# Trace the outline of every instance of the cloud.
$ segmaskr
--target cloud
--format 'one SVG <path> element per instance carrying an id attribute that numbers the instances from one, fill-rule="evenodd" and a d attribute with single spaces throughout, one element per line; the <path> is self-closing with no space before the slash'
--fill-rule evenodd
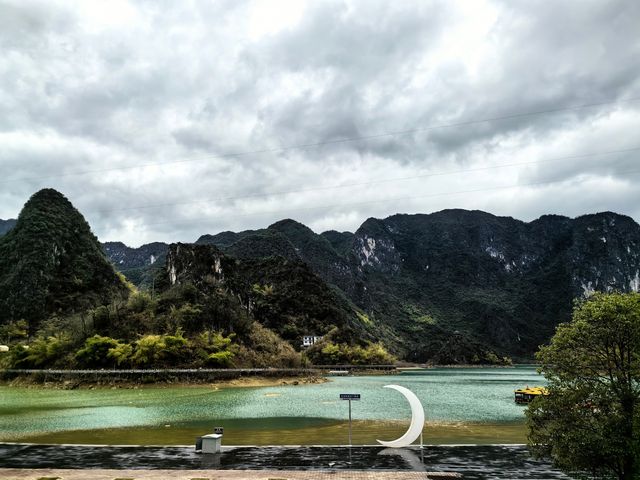
<path id="1" fill-rule="evenodd" d="M 293 217 L 317 229 L 355 230 L 366 217 L 454 208 L 476 208 L 529 220 L 547 212 L 575 216 L 597 210 L 614 210 L 640 219 L 640 174 L 629 173 L 640 167 L 637 133 L 640 126 L 639 3 L 626 1 L 517 3 L 485 0 L 476 2 L 294 1 L 161 2 L 131 1 L 26 2 L 0 1 L 0 159 L 0 218 L 15 217 L 32 192 L 49 185 L 60 190 L 84 213 L 101 240 L 122 240 L 134 246 L 148 241 L 193 241 L 203 233 L 263 227 L 283 217 Z M 343 139 L 379 136 L 351 142 Z"/>

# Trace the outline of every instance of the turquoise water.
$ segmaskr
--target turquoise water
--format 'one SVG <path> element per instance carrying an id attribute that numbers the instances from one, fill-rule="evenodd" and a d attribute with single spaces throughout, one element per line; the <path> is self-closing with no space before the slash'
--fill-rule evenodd
<path id="1" fill-rule="evenodd" d="M 310 429 L 342 422 L 347 416 L 348 402 L 339 400 L 339 393 L 361 393 L 362 401 L 352 403 L 354 420 L 375 422 L 407 420 L 411 413 L 405 399 L 397 391 L 381 388 L 389 383 L 401 385 L 413 390 L 423 403 L 427 422 L 496 423 L 523 423 L 523 408 L 513 402 L 513 390 L 522 386 L 544 384 L 544 379 L 538 375 L 533 367 L 495 368 L 444 368 L 402 372 L 396 375 L 374 376 L 334 377 L 328 383 L 307 385 L 251 388 L 170 387 L 165 388 L 70 390 L 0 387 L 0 440 L 12 440 L 39 437 L 57 432 L 93 432 L 114 429 L 153 429 L 156 437 L 168 436 L 171 429 L 179 429 L 184 437 L 189 432 L 219 424 L 239 430 L 266 431 L 287 428 Z M 86 433 L 85 438 L 100 439 L 99 435 Z"/>

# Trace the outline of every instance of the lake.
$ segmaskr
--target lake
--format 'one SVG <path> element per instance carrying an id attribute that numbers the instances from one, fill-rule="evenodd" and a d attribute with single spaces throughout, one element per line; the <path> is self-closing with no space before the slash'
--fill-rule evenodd
<path id="1" fill-rule="evenodd" d="M 402 394 L 382 387 L 391 383 L 410 388 L 423 402 L 427 424 L 424 431 L 424 442 L 430 444 L 456 444 L 525 443 L 524 407 L 514 404 L 513 390 L 528 385 L 541 385 L 545 383 L 532 366 L 519 366 L 511 368 L 443 368 L 405 371 L 395 375 L 332 377 L 329 383 L 252 388 L 170 387 L 147 387 L 136 389 L 59 390 L 55 389 L 0 387 L 0 441 L 51 443 L 139 444 L 177 445 L 193 443 L 196 436 L 211 432 L 214 426 L 223 426 L 225 430 L 224 443 L 228 445 L 282 445 L 345 444 L 348 440 L 348 402 L 339 400 L 339 393 L 360 393 L 362 400 L 353 403 L 353 444 L 376 444 L 375 439 L 390 440 L 401 435 L 409 425 L 410 409 Z"/>

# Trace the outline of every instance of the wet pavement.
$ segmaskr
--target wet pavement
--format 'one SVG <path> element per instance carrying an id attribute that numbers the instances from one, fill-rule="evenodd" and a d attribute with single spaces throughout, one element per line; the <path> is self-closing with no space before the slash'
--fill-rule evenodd
<path id="1" fill-rule="evenodd" d="M 421 450 L 417 447 L 401 449 L 390 449 L 382 447 L 226 447 L 221 454 L 207 455 L 195 452 L 193 447 L 96 446 L 60 445 L 0 444 L 0 468 L 43 469 L 191 470 L 243 470 L 324 471 L 344 472 L 348 471 L 413 472 L 448 472 L 462 474 L 464 479 L 478 480 L 491 479 L 569 479 L 548 462 L 535 460 L 529 456 L 526 447 L 520 445 L 454 446 L 428 446 Z"/>

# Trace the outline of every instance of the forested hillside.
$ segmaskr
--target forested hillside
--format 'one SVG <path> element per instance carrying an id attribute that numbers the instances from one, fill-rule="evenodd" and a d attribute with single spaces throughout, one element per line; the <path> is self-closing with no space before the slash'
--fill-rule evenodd
<path id="1" fill-rule="evenodd" d="M 42 191 L 27 203 L 14 229 L 0 240 L 0 277 L 3 287 L 1 323 L 26 319 L 32 329 L 47 318 L 80 311 L 89 312 L 98 333 L 135 342 L 136 335 L 180 333 L 193 336 L 204 331 L 236 336 L 235 342 L 249 344 L 247 326 L 256 325 L 278 338 L 277 342 L 299 351 L 302 335 L 326 335 L 325 344 L 306 352 L 320 362 L 361 359 L 365 349 L 380 343 L 400 358 L 417 362 L 450 363 L 502 363 L 504 357 L 526 360 L 552 336 L 556 324 L 568 320 L 574 300 L 596 291 L 637 291 L 640 286 L 640 226 L 630 218 L 609 212 L 575 218 L 547 215 L 528 223 L 479 211 L 447 210 L 427 215 L 397 215 L 384 219 L 368 219 L 354 233 L 329 231 L 319 234 L 293 220 L 282 220 L 265 229 L 203 235 L 193 244 L 152 243 L 134 249 L 116 241 L 101 245 L 111 263 L 142 291 L 131 296 L 124 307 L 113 302 L 114 291 L 122 295 L 122 281 L 116 278 L 82 216 L 58 192 Z"/>
<path id="2" fill-rule="evenodd" d="M 574 300 L 595 291 L 637 291 L 640 285 L 640 226 L 628 217 L 609 212 L 575 218 L 547 215 L 529 223 L 478 211 L 446 210 L 428 215 L 397 215 L 384 219 L 369 219 L 354 233 L 329 231 L 319 235 L 293 220 L 281 221 L 263 230 L 202 236 L 197 243 L 210 243 L 244 258 L 287 252 L 298 257 L 329 283 L 336 286 L 379 327 L 379 336 L 402 357 L 416 361 L 471 362 L 477 354 L 478 344 L 504 355 L 530 359 L 538 346 L 549 339 L 558 323 L 568 320 Z"/>
<path id="3" fill-rule="evenodd" d="M 104 256 L 99 242 L 82 216 L 63 195 L 53 189 L 44 189 L 33 195 L 25 205 L 13 229 L 0 238 L 0 324 L 20 320 L 26 321 L 30 331 L 34 332 L 45 319 L 53 315 L 61 315 L 79 312 L 126 294 L 127 290 L 123 277 L 117 273 Z"/>
<path id="4" fill-rule="evenodd" d="M 53 190 L 41 190 L 29 200 L 20 214 L 15 228 L 0 239 L 0 341 L 10 345 L 9 353 L 1 358 L 5 366 L 17 368 L 64 367 L 298 367 L 306 363 L 388 363 L 393 361 L 357 308 L 319 277 L 304 262 L 279 257 L 240 259 L 225 254 L 213 246 L 173 244 L 158 253 L 162 267 L 145 270 L 140 278 L 151 278 L 152 288 L 147 291 L 137 289 L 112 267 L 83 217 L 64 196 Z M 300 350 L 303 335 L 324 336 L 322 342 L 302 354 Z M 106 252 L 123 252 L 122 244 L 107 244 Z M 142 267 L 146 261 L 146 253 L 137 260 Z M 124 253 L 140 253 L 128 248 Z"/>

